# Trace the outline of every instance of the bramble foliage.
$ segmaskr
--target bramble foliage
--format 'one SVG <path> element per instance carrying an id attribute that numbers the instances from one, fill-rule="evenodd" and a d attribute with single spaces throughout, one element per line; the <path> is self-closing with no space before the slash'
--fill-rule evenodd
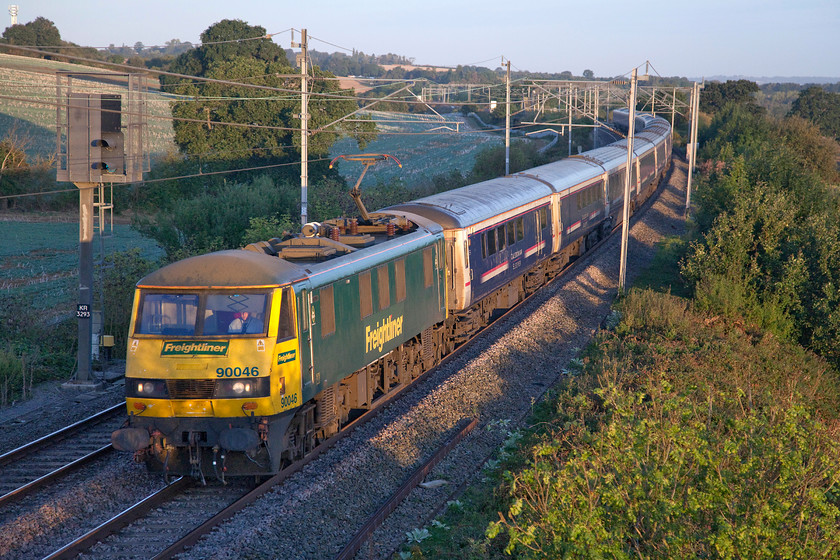
<path id="1" fill-rule="evenodd" d="M 245 232 L 240 243 L 243 247 L 251 243 L 262 241 L 277 237 L 282 238 L 284 232 L 292 232 L 295 228 L 294 223 L 289 215 L 283 215 L 279 217 L 273 216 L 251 218 L 249 221 L 249 227 Z"/>
<path id="2" fill-rule="evenodd" d="M 585 372 L 553 403 L 557 414 L 530 453 L 530 466 L 507 474 L 510 504 L 499 521 L 487 526 L 490 539 L 504 532 L 508 539 L 507 552 L 523 558 L 810 558 L 836 556 L 840 550 L 840 446 L 837 442 L 839 386 L 826 364 L 769 335 L 745 331 L 738 323 L 692 313 L 684 300 L 660 294 L 632 292 L 619 308 L 625 319 L 613 333 L 602 333 L 586 359 Z"/>
<path id="3" fill-rule="evenodd" d="M 495 146 L 484 150 L 477 155 L 473 171 L 468 176 L 469 183 L 479 182 L 505 175 L 505 165 L 504 146 Z M 514 173 L 548 163 L 547 159 L 537 152 L 537 148 L 531 143 L 521 142 L 512 142 L 510 146 L 510 173 Z"/>
<path id="4" fill-rule="evenodd" d="M 202 194 L 190 199 L 184 200 L 169 210 L 157 214 L 154 222 L 146 221 L 137 224 L 138 230 L 157 241 L 165 251 L 170 261 L 216 250 L 238 248 L 252 218 L 278 216 L 287 213 L 299 194 L 299 188 L 288 185 L 277 185 L 269 176 L 261 176 L 252 182 L 244 184 L 227 183 L 215 191 Z"/>
<path id="5" fill-rule="evenodd" d="M 798 118 L 776 121 L 731 107 L 717 115 L 708 133 L 710 138 L 703 150 L 706 174 L 699 181 L 696 218 L 701 237 L 693 242 L 682 264 L 682 273 L 695 288 L 695 297 L 705 309 L 735 314 L 777 334 L 811 348 L 836 364 L 840 364 L 840 317 L 836 312 L 840 303 L 840 199 L 836 190 L 828 185 L 837 179 L 835 163 L 838 153 L 837 144 L 821 136 L 815 127 Z"/>

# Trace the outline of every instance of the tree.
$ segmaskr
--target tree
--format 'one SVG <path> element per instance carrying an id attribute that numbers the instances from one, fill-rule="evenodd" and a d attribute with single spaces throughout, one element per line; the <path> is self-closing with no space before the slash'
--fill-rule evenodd
<path id="1" fill-rule="evenodd" d="M 583 71 L 583 77 L 587 79 L 591 79 L 594 77 L 594 73 L 592 70 L 588 69 L 587 69 Z"/>
<path id="2" fill-rule="evenodd" d="M 34 20 L 25 24 L 19 24 L 6 28 L 2 36 L 6 43 L 15 45 L 44 47 L 59 46 L 63 44 L 60 34 L 54 23 L 46 18 L 39 17 Z"/>
<path id="3" fill-rule="evenodd" d="M 818 86 L 812 86 L 801 91 L 798 98 L 793 101 L 789 116 L 799 116 L 819 126 L 823 133 L 840 141 L 840 94 L 828 92 Z"/>
<path id="4" fill-rule="evenodd" d="M 247 159 L 291 158 L 300 148 L 299 134 L 295 134 L 300 122 L 300 97 L 294 93 L 300 89 L 300 79 L 287 77 L 295 72 L 288 61 L 284 50 L 268 38 L 263 27 L 250 25 L 240 20 L 223 20 L 209 27 L 201 36 L 202 45 L 180 55 L 172 64 L 171 72 L 234 82 L 226 84 L 169 77 L 162 78 L 163 87 L 170 92 L 194 98 L 187 101 L 175 102 L 172 110 L 174 118 L 175 140 L 183 153 L 201 156 L 203 161 Z M 316 80 L 312 83 L 309 107 L 311 130 L 331 122 L 357 109 L 348 91 L 340 91 L 336 81 Z M 337 137 L 336 132 L 322 133 L 311 136 L 308 147 L 311 154 L 324 155 Z M 373 122 L 341 126 L 333 130 L 357 134 L 361 144 L 368 138 L 360 133 L 374 131 Z M 315 78 L 333 76 L 323 73 L 316 67 L 313 73 Z M 232 126 L 215 123 L 241 123 L 254 126 Z M 266 87 L 262 89 L 244 86 L 239 83 Z"/>
<path id="5" fill-rule="evenodd" d="M 744 104 L 754 112 L 760 112 L 760 108 L 756 103 L 752 95 L 760 90 L 756 83 L 748 80 L 729 80 L 724 83 L 718 82 L 711 82 L 707 83 L 702 91 L 700 99 L 700 109 L 705 112 L 710 113 L 716 113 L 729 103 Z"/>

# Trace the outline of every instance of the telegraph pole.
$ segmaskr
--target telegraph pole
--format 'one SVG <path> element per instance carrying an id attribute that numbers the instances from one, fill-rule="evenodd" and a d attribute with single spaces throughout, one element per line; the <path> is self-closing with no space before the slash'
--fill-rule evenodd
<path id="1" fill-rule="evenodd" d="M 297 56 L 297 61 L 301 69 L 301 112 L 300 116 L 301 124 L 301 226 L 307 223 L 308 207 L 308 138 L 309 132 L 308 127 L 308 123 L 310 116 L 308 112 L 308 103 L 309 99 L 308 90 L 308 62 L 307 39 L 307 29 L 301 29 L 301 43 L 291 42 L 292 48 L 301 48 L 301 52 Z"/>
<path id="2" fill-rule="evenodd" d="M 691 107 L 691 119 L 689 141 L 687 150 L 688 164 L 687 192 L 686 197 L 685 210 L 686 216 L 690 211 L 690 207 L 692 180 L 694 169 L 696 162 L 696 148 L 699 111 L 699 99 L 700 89 L 699 84 L 695 82 L 692 90 Z"/>
<path id="3" fill-rule="evenodd" d="M 627 141 L 627 158 L 625 174 L 625 180 L 621 247 L 619 279 L 618 288 L 619 294 L 625 294 L 627 249 L 629 234 L 629 217 L 630 203 L 631 181 L 633 154 L 633 144 L 635 117 L 636 94 L 637 82 L 637 70 L 634 68 L 632 72 L 629 108 L 629 117 Z"/>
<path id="4" fill-rule="evenodd" d="M 506 123 L 505 146 L 505 175 L 510 175 L 510 88 L 511 86 L 510 71 L 511 62 L 507 59 L 506 66 Z"/>

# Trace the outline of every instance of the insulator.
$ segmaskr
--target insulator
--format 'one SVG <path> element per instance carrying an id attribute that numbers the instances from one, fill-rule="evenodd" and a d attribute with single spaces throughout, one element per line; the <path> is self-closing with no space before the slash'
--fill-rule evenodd
<path id="1" fill-rule="evenodd" d="M 351 235 L 358 235 L 358 220 L 354 218 L 350 220 L 350 231 Z"/>
<path id="2" fill-rule="evenodd" d="M 392 223 L 388 223 L 387 226 L 387 237 L 391 237 L 395 236 L 396 230 L 396 225 Z"/>
<path id="3" fill-rule="evenodd" d="M 338 227 L 332 227 L 330 230 L 330 238 L 334 241 L 339 241 L 340 233 L 340 231 Z"/>

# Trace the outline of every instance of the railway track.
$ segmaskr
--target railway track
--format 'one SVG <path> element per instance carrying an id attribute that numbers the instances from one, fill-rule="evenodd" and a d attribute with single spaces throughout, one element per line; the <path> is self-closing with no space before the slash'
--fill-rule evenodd
<path id="1" fill-rule="evenodd" d="M 241 479 L 232 487 L 216 483 L 203 486 L 188 478 L 180 478 L 47 556 L 43 560 L 68 560 L 84 554 L 85 558 L 118 559 L 122 558 L 163 560 L 171 558 L 192 546 L 204 535 L 300 470 L 379 414 L 386 404 L 395 400 L 418 382 L 434 373 L 440 367 L 455 359 L 470 347 L 469 341 L 442 359 L 441 363 L 425 372 L 411 385 L 396 389 L 378 398 L 374 407 L 346 426 L 343 430 L 320 445 L 302 460 L 288 467 L 250 491 L 244 490 Z M 440 458 L 476 426 L 477 421 L 473 420 L 439 451 L 402 486 L 402 496 L 411 490 Z M 383 506 L 380 518 L 394 509 L 401 496 L 396 496 Z M 369 533 L 355 537 L 360 546 Z"/>
<path id="2" fill-rule="evenodd" d="M 181 477 L 145 499 L 44 558 L 54 560 L 75 558 L 84 552 L 85 558 L 115 559 L 122 558 L 152 558 L 211 517 L 215 511 L 223 510 L 249 492 L 249 481 L 239 480 L 229 485 L 218 483 L 203 485 L 189 478 Z"/>
<path id="3" fill-rule="evenodd" d="M 111 452 L 110 433 L 123 424 L 125 405 L 121 403 L 101 412 L 4 454 L 0 456 L 0 508 L 8 504 L 21 499 L 33 492 L 50 484 L 69 473 Z"/>
<path id="4" fill-rule="evenodd" d="M 373 408 L 346 426 L 341 432 L 324 442 L 302 460 L 291 465 L 255 488 L 246 490 L 247 481 L 240 479 L 230 486 L 215 482 L 205 486 L 192 479 L 182 477 L 47 556 L 43 560 L 70 560 L 84 553 L 84 558 L 108 560 L 148 558 L 156 560 L 165 560 L 171 558 L 192 546 L 204 535 L 297 472 L 375 417 L 387 403 L 397 398 L 408 387 L 383 395 Z M 406 483 L 405 493 L 418 483 L 433 464 L 477 424 L 474 419 L 451 441 Z M 432 368 L 423 375 L 431 374 L 437 368 Z"/>

